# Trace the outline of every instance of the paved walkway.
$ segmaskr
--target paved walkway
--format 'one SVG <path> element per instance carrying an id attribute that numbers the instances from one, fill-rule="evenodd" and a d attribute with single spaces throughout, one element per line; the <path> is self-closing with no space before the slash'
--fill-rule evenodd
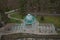
<path id="1" fill-rule="evenodd" d="M 10 16 L 14 13 L 10 14 L 8 14 L 8 18 L 14 19 L 17 20 L 22 21 L 24 20 L 12 17 Z"/>
<path id="2" fill-rule="evenodd" d="M 44 35 L 53 35 L 51 34 L 56 35 L 55 33 L 42 33 L 40 32 L 39 34 L 39 30 L 38 25 L 37 23 L 34 27 L 30 28 L 26 28 L 26 25 L 25 28 L 22 28 L 24 27 L 19 24 L 14 24 L 13 22 L 12 24 L 8 24 L 3 28 L 1 33 L 0 34 L 3 35 L 5 35 L 17 33 L 27 33 L 31 34 L 29 33 L 33 34 Z M 36 27 L 37 24 L 37 29 Z M 24 31 L 25 30 L 27 31 Z M 2 34 L 2 33 L 3 33 L 4 34 Z"/>

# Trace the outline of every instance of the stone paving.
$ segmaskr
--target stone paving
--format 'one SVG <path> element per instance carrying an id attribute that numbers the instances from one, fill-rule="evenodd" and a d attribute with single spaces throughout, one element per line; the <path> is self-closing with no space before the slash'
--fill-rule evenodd
<path id="1" fill-rule="evenodd" d="M 23 24 L 20 25 L 20 24 L 11 25 L 10 27 L 5 27 L 5 28 L 3 32 L 5 32 L 6 33 L 7 32 L 7 33 L 10 33 L 11 32 L 11 33 L 18 33 L 18 32 L 23 32 L 23 33 L 35 33 L 35 34 L 44 34 L 45 33 L 45 34 L 53 34 L 57 32 L 56 32 L 54 27 L 52 23 L 52 26 L 49 28 L 49 27 L 47 27 L 48 25 L 47 26 L 40 25 L 39 27 L 38 24 L 35 24 L 32 28 L 30 25 L 28 28 L 27 26 L 20 26 Z M 50 24 L 51 25 L 51 24 Z M 52 27 L 53 26 L 53 27 Z"/>

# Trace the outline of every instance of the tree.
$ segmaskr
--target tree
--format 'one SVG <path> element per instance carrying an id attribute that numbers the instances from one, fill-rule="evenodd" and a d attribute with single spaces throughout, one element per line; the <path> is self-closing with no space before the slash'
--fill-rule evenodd
<path id="1" fill-rule="evenodd" d="M 7 0 L 0 0 L 0 9 L 1 21 L 5 22 L 6 24 L 7 22 L 8 16 L 5 14 L 7 6 Z"/>
<path id="2" fill-rule="evenodd" d="M 44 17 L 42 15 L 41 17 L 41 21 L 44 21 Z"/>
<path id="3" fill-rule="evenodd" d="M 20 10 L 20 15 L 24 15 L 26 12 L 26 0 L 19 0 L 19 2 L 20 6 L 19 4 Z"/>

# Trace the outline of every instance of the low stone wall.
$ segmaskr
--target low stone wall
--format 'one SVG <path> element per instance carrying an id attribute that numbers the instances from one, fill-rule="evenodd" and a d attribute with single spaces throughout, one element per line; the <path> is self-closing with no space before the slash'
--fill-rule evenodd
<path id="1" fill-rule="evenodd" d="M 46 39 L 52 39 L 55 40 L 55 39 L 58 40 L 59 39 L 60 40 L 60 35 L 36 35 L 36 34 L 28 34 L 28 33 L 16 33 L 16 34 L 2 35 L 1 40 L 16 40 L 17 39 L 23 38 L 24 39 L 24 38 L 33 38 L 38 40 L 38 39 L 45 39 L 46 40 Z M 25 40 L 26 40 L 26 39 Z"/>

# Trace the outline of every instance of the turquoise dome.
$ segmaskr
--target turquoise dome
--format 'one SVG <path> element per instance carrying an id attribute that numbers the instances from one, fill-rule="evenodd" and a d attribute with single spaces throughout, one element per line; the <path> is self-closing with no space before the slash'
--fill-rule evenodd
<path id="1" fill-rule="evenodd" d="M 25 24 L 33 24 L 35 19 L 35 17 L 30 14 L 29 14 L 24 18 Z"/>

